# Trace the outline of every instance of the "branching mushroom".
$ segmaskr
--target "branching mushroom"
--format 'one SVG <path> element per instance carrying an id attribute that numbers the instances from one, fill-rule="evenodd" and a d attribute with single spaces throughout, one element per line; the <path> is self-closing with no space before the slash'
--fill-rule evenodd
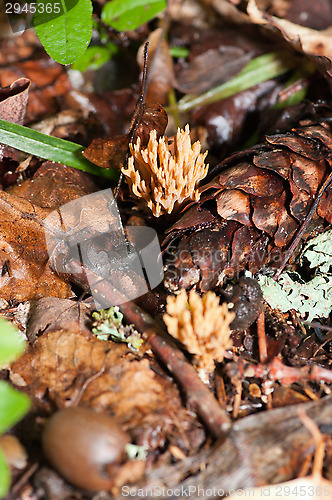
<path id="1" fill-rule="evenodd" d="M 167 312 L 163 318 L 169 333 L 180 341 L 185 345 L 189 352 L 195 355 L 197 360 L 199 370 L 204 372 L 211 373 L 215 367 L 214 361 L 219 362 L 223 360 L 225 350 L 231 346 L 230 333 L 231 333 L 229 325 L 233 321 L 235 314 L 229 311 L 226 303 L 220 305 L 218 296 L 214 293 L 210 291 L 206 293 L 201 297 L 195 291 L 191 290 L 188 297 L 184 289 L 176 296 L 169 296 L 167 299 L 167 304 L 166 308 Z"/>
<path id="2" fill-rule="evenodd" d="M 156 130 L 151 131 L 147 149 L 141 149 L 141 142 L 139 137 L 135 145 L 130 144 L 130 150 L 132 154 L 128 161 L 128 166 L 122 170 L 134 195 L 144 199 L 154 215 L 158 217 L 163 213 L 171 213 L 176 205 L 180 206 L 187 199 L 198 201 L 200 196 L 197 187 L 198 183 L 207 175 L 208 167 L 204 162 L 207 152 L 201 153 L 201 144 L 197 140 L 192 146 L 188 124 L 184 130 L 178 129 L 173 145 L 169 146 L 167 137 L 163 136 L 158 139 Z"/>

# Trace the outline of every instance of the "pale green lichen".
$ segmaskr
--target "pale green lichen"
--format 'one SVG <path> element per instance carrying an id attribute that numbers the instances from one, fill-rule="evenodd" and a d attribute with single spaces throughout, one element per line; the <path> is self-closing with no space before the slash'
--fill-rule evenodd
<path id="1" fill-rule="evenodd" d="M 105 310 L 101 310 L 92 314 L 92 317 L 94 321 L 92 331 L 100 340 L 111 340 L 115 342 L 123 342 L 128 344 L 128 347 L 134 350 L 138 350 L 143 341 L 138 332 L 134 329 L 133 325 L 124 326 L 122 323 L 123 315 L 117 306 L 115 306 Z"/>
<path id="2" fill-rule="evenodd" d="M 327 318 L 332 310 L 332 230 L 330 230 L 310 240 L 305 246 L 300 258 L 301 265 L 305 265 L 314 272 L 314 276 L 308 281 L 304 281 L 303 277 L 297 272 L 284 272 L 276 282 L 270 277 L 263 275 L 257 275 L 256 277 L 262 289 L 264 297 L 271 307 L 284 312 L 294 309 L 306 320 L 311 321 L 315 318 Z"/>

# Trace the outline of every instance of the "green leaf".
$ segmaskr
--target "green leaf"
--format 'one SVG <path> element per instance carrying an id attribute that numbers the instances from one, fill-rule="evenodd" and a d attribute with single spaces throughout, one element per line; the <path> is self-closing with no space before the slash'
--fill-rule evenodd
<path id="1" fill-rule="evenodd" d="M 20 354 L 24 352 L 26 346 L 26 342 L 22 336 L 14 326 L 3 318 L 0 318 L 0 368 L 5 362 L 10 362 L 17 358 Z"/>
<path id="2" fill-rule="evenodd" d="M 26 153 L 41 157 L 41 158 L 64 164 L 92 174 L 114 179 L 118 178 L 118 173 L 112 170 L 108 170 L 98 167 L 83 157 L 82 153 L 83 147 L 75 143 L 47 135 L 23 126 L 11 123 L 4 120 L 0 120 L 0 144 L 4 144 L 13 147 Z"/>
<path id="3" fill-rule="evenodd" d="M 9 466 L 7 462 L 3 453 L 0 447 L 0 498 L 2 498 L 8 493 L 10 485 L 10 473 Z"/>
<path id="4" fill-rule="evenodd" d="M 71 64 L 84 53 L 90 42 L 92 33 L 92 4 L 91 0 L 61 0 L 50 2 L 50 0 L 38 0 L 34 17 L 34 25 L 38 36 L 46 51 L 53 60 L 65 65 Z"/>
<path id="5" fill-rule="evenodd" d="M 124 31 L 133 30 L 152 19 L 165 8 L 167 4 L 166 0 L 113 0 L 107 3 L 103 8 L 101 15 L 102 21 L 119 31 Z"/>
<path id="6" fill-rule="evenodd" d="M 1 434 L 14 425 L 25 415 L 28 410 L 30 406 L 30 401 L 28 397 L 24 394 L 16 390 L 10 386 L 6 381 L 0 380 L 0 434 Z"/>
<path id="7" fill-rule="evenodd" d="M 97 70 L 111 59 L 112 55 L 116 53 L 118 49 L 116 45 L 112 43 L 110 43 L 104 46 L 92 46 L 87 49 L 75 62 L 72 66 L 72 69 L 77 70 L 83 72 L 88 69 L 93 70 Z"/>
<path id="8" fill-rule="evenodd" d="M 185 95 L 178 103 L 178 108 L 180 112 L 186 112 L 191 110 L 198 106 L 206 105 L 231 96 L 265 81 L 281 75 L 285 73 L 295 66 L 299 62 L 295 58 L 286 53 L 278 52 L 274 52 L 259 56 L 250 61 L 244 69 L 236 76 L 230 80 L 214 88 L 199 96 Z"/>
<path id="9" fill-rule="evenodd" d="M 169 51 L 172 57 L 177 58 L 187 58 L 190 52 L 189 48 L 180 46 L 173 46 L 171 47 L 170 47 Z"/>

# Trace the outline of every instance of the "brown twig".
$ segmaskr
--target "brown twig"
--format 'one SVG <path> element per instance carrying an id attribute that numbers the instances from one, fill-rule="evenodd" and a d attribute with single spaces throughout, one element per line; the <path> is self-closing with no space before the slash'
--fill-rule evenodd
<path id="1" fill-rule="evenodd" d="M 272 279 L 277 280 L 300 242 L 302 237 L 313 217 L 324 193 L 332 181 L 332 172 L 331 172 L 319 190 L 317 194 L 316 198 L 307 215 L 303 223 L 296 234 L 290 246 L 286 252 L 282 261 L 278 269 Z"/>
<path id="2" fill-rule="evenodd" d="M 263 310 L 259 315 L 257 319 L 257 333 L 258 337 L 259 355 L 260 360 L 261 364 L 266 362 L 268 357 L 267 352 L 267 348 L 265 330 L 265 315 Z"/>
<path id="3" fill-rule="evenodd" d="M 181 385 L 185 392 L 188 405 L 200 418 L 212 434 L 219 439 L 224 439 L 231 426 L 229 417 L 209 390 L 199 378 L 194 368 L 189 363 L 182 352 L 178 349 L 166 332 L 163 326 L 131 301 L 126 301 L 125 297 L 108 281 L 103 279 L 74 259 L 66 263 L 66 271 L 71 274 L 71 279 L 85 289 L 89 287 L 101 304 L 117 304 L 128 323 L 133 323 L 136 329 L 141 332 L 149 343 L 154 354 L 166 365 L 167 369 L 171 372 Z"/>

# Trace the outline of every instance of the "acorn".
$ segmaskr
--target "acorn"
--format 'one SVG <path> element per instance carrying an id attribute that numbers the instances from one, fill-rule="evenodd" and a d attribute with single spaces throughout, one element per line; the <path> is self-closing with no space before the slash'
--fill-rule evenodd
<path id="1" fill-rule="evenodd" d="M 45 456 L 53 467 L 70 483 L 80 488 L 93 491 L 108 490 L 113 487 L 115 478 L 121 466 L 126 461 L 126 446 L 130 441 L 128 434 L 122 430 L 110 416 L 82 407 L 60 409 L 50 417 L 45 426 L 42 436 L 42 443 Z"/>

